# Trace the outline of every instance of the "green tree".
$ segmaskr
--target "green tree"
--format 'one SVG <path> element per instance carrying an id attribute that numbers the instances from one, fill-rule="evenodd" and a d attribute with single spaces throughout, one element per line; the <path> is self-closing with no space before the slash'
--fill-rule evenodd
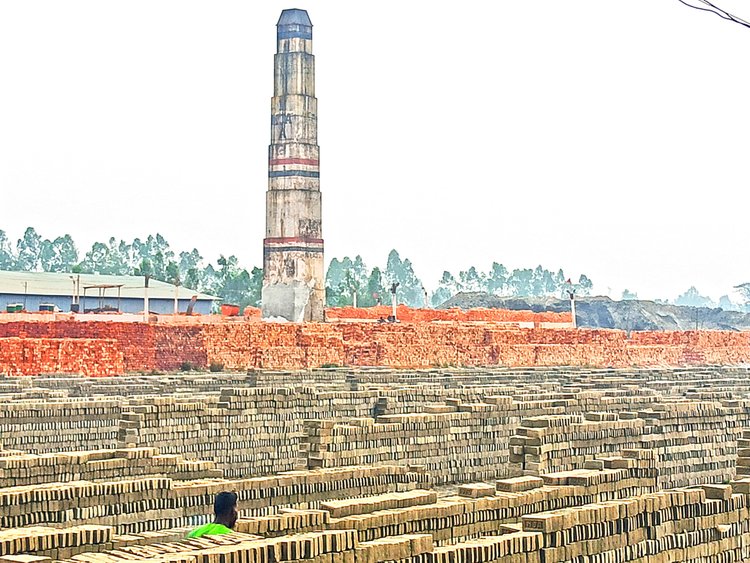
<path id="1" fill-rule="evenodd" d="M 514 269 L 509 277 L 508 284 L 510 288 L 512 296 L 520 297 L 521 296 L 531 296 L 533 292 L 532 282 L 533 278 L 533 270 L 529 269 Z"/>
<path id="2" fill-rule="evenodd" d="M 718 307 L 726 311 L 739 311 L 741 307 L 739 307 L 731 301 L 728 295 L 724 295 L 719 298 Z"/>
<path id="3" fill-rule="evenodd" d="M 507 287 L 508 279 L 508 271 L 505 266 L 496 262 L 493 262 L 487 281 L 487 292 L 493 295 L 503 295 Z"/>
<path id="4" fill-rule="evenodd" d="M 221 286 L 222 285 L 219 272 L 215 269 L 213 265 L 209 263 L 203 270 L 202 275 L 202 282 L 198 289 L 200 291 L 219 297 Z"/>
<path id="5" fill-rule="evenodd" d="M 82 272 L 106 275 L 143 275 L 148 274 L 153 276 L 153 268 L 145 265 L 144 260 L 150 264 L 150 261 L 144 258 L 139 258 L 137 262 L 131 265 L 131 250 L 129 245 L 123 241 L 118 241 L 112 236 L 107 244 L 100 242 L 93 243 L 91 248 L 85 255 L 79 266 Z"/>
<path id="6" fill-rule="evenodd" d="M 249 305 L 258 306 L 262 287 L 262 270 L 255 268 L 252 274 L 239 266 L 237 257 L 233 255 L 228 257 L 221 255 L 217 261 L 219 269 L 215 270 L 210 264 L 206 269 L 209 273 L 208 277 L 212 278 L 212 285 L 208 291 L 221 298 L 222 302 L 238 305 L 242 309 Z"/>
<path id="7" fill-rule="evenodd" d="M 249 287 L 247 293 L 248 304 L 254 307 L 258 307 L 261 305 L 261 301 L 263 278 L 263 269 L 258 267 L 253 267 L 250 273 Z"/>
<path id="8" fill-rule="evenodd" d="M 543 295 L 548 296 L 553 296 L 557 293 L 558 289 L 558 285 L 556 280 L 556 276 L 550 271 L 545 269 L 543 276 Z"/>
<path id="9" fill-rule="evenodd" d="M 0 230 L 0 270 L 13 270 L 17 261 L 12 249 L 10 240 L 9 240 L 4 230 Z"/>
<path id="10" fill-rule="evenodd" d="M 368 270 L 361 256 L 358 254 L 352 262 L 347 278 L 347 286 L 349 287 L 350 295 L 356 293 L 358 306 L 362 306 L 362 299 L 367 295 L 367 286 L 369 277 Z"/>
<path id="11" fill-rule="evenodd" d="M 462 286 L 449 271 L 444 271 L 437 288 L 432 294 L 431 301 L 433 307 L 438 307 L 450 299 L 462 290 Z"/>
<path id="12" fill-rule="evenodd" d="M 149 235 L 145 242 L 140 242 L 137 238 L 133 245 L 137 250 L 141 261 L 146 260 L 151 264 L 152 276 L 156 279 L 167 282 L 171 282 L 170 277 L 173 275 L 176 265 L 174 252 L 170 248 L 169 244 L 163 236 L 157 233 L 156 236 Z M 137 241 L 141 243 L 136 247 Z"/>
<path id="13" fill-rule="evenodd" d="M 154 277 L 154 270 L 152 262 L 148 258 L 143 258 L 137 268 L 134 270 L 133 275 L 138 276 L 145 276 Z"/>
<path id="14" fill-rule="evenodd" d="M 686 292 L 681 295 L 675 300 L 675 304 L 681 306 L 704 307 L 713 307 L 713 302 L 709 297 L 701 295 L 695 286 L 691 286 Z"/>
<path id="15" fill-rule="evenodd" d="M 365 294 L 362 297 L 362 307 L 368 307 L 380 304 L 387 304 L 388 300 L 388 291 L 385 286 L 382 274 L 380 268 L 374 267 L 368 277 Z"/>
<path id="16" fill-rule="evenodd" d="M 565 295 L 566 285 L 567 280 L 562 269 L 559 269 L 554 278 L 555 288 L 554 293 L 564 298 L 567 298 L 567 295 Z"/>
<path id="17" fill-rule="evenodd" d="M 199 291 L 203 283 L 204 272 L 201 266 L 203 258 L 195 247 L 191 252 L 182 251 L 179 255 L 179 269 L 181 281 L 184 286 Z"/>
<path id="18" fill-rule="evenodd" d="M 399 284 L 397 291 L 397 302 L 406 304 L 411 307 L 421 307 L 424 303 L 424 292 L 422 283 L 413 271 L 412 262 L 408 259 L 401 260 L 398 252 L 394 249 L 389 254 L 387 262 L 385 276 L 387 284 L 390 288 L 391 284 L 395 283 Z"/>
<path id="19" fill-rule="evenodd" d="M 38 271 L 41 266 L 42 237 L 37 233 L 33 227 L 28 227 L 25 231 L 23 237 L 17 241 L 16 248 L 16 263 L 14 269 L 21 271 Z"/>
<path id="20" fill-rule="evenodd" d="M 40 254 L 40 261 L 43 271 L 48 272 L 71 272 L 73 267 L 78 263 L 78 253 L 73 240 L 70 235 L 66 235 L 57 237 L 52 241 L 46 239 L 42 242 Z"/>
<path id="21" fill-rule="evenodd" d="M 129 275 L 134 272 L 137 263 L 133 262 L 132 253 L 132 246 L 122 240 L 117 241 L 114 237 L 110 237 L 108 242 L 107 253 L 103 266 L 103 270 L 112 275 Z"/>
<path id="22" fill-rule="evenodd" d="M 373 292 L 382 295 L 378 289 L 370 289 L 370 279 L 372 275 L 368 270 L 361 256 L 357 255 L 353 260 L 347 256 L 340 261 L 335 257 L 329 265 L 326 276 L 326 305 L 333 307 L 352 306 L 356 300 L 357 306 L 371 306 L 376 303 L 376 299 L 372 297 Z M 382 276 L 378 268 L 376 278 L 373 283 Z"/>
<path id="23" fill-rule="evenodd" d="M 539 297 L 547 296 L 556 294 L 558 290 L 557 284 L 553 273 L 540 265 L 533 271 L 531 286 L 532 284 L 532 295 Z"/>
<path id="24" fill-rule="evenodd" d="M 580 296 L 586 296 L 590 295 L 593 287 L 593 283 L 585 274 L 581 274 L 579 278 L 578 284 L 576 284 L 576 294 Z"/>
<path id="25" fill-rule="evenodd" d="M 340 307 L 349 304 L 347 301 L 346 276 L 347 264 L 351 265 L 351 260 L 346 256 L 341 262 L 337 258 L 333 258 L 329 265 L 326 275 L 325 283 L 326 291 L 326 305 L 329 307 Z"/>
<path id="26" fill-rule="evenodd" d="M 621 299 L 624 300 L 637 300 L 638 298 L 637 293 L 631 291 L 627 289 L 624 289 L 622 293 Z"/>
<path id="27" fill-rule="evenodd" d="M 94 242 L 91 248 L 84 256 L 84 258 L 79 265 L 79 270 L 83 273 L 108 274 L 106 267 L 109 249 L 104 243 L 98 242 Z"/>
<path id="28" fill-rule="evenodd" d="M 487 287 L 486 276 L 483 274 L 478 272 L 476 268 L 472 265 L 468 270 L 459 272 L 459 278 L 463 291 L 474 292 L 478 292 L 487 291 Z"/>

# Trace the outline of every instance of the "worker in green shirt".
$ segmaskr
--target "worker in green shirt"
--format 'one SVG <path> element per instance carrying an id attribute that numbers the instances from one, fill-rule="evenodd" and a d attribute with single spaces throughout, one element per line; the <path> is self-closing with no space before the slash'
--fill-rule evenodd
<path id="1" fill-rule="evenodd" d="M 238 496 L 235 492 L 221 492 L 216 496 L 214 504 L 214 511 L 215 517 L 213 522 L 204 525 L 192 531 L 187 538 L 197 538 L 208 535 L 221 535 L 231 533 L 238 518 L 237 504 Z"/>

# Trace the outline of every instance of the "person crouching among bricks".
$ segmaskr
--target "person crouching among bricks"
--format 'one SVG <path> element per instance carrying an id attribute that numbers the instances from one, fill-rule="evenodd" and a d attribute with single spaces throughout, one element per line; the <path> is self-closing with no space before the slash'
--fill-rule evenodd
<path id="1" fill-rule="evenodd" d="M 238 518 L 237 504 L 238 496 L 235 492 L 222 492 L 216 495 L 214 506 L 214 511 L 215 517 L 213 522 L 199 527 L 192 531 L 187 538 L 197 538 L 209 535 L 220 535 L 227 534 L 232 532 Z"/>

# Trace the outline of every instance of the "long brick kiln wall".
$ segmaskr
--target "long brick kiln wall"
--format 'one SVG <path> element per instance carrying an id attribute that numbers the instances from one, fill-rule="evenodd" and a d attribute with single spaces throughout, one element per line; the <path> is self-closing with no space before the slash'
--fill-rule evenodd
<path id="1" fill-rule="evenodd" d="M 624 331 L 580 329 L 508 329 L 499 325 L 454 322 L 436 323 L 374 324 L 362 323 L 301 324 L 233 323 L 204 326 L 203 335 L 207 361 L 221 363 L 228 369 L 294 369 L 316 367 L 327 364 L 357 366 L 380 366 L 406 368 L 458 365 L 482 366 L 499 365 L 515 367 L 555 365 L 601 367 L 708 365 L 731 365 L 750 362 L 750 333 L 709 331 L 661 332 L 632 333 L 629 339 Z"/>
<path id="2" fill-rule="evenodd" d="M 74 373 L 104 375 L 128 372 L 172 371 L 187 363 L 203 369 L 216 362 L 231 370 L 262 369 L 297 369 L 334 365 L 421 368 L 436 366 L 574 366 L 607 367 L 701 365 L 730 365 L 750 362 L 750 333 L 709 331 L 663 332 L 635 332 L 629 337 L 622 331 L 560 328 L 510 329 L 498 323 L 446 322 L 418 322 L 401 324 L 358 322 L 296 324 L 248 322 L 235 322 L 196 324 L 153 324 L 114 322 L 83 322 L 69 321 L 0 323 L 0 341 L 6 353 L 0 356 L 0 373 L 30 374 L 45 373 Z M 10 339 L 26 339 L 21 349 Z"/>
<path id="3" fill-rule="evenodd" d="M 445 321 L 472 322 L 521 323 L 533 323 L 537 325 L 545 323 L 568 325 L 573 321 L 570 313 L 540 312 L 535 312 L 527 310 L 516 310 L 477 308 L 463 310 L 459 308 L 441 309 L 426 309 L 410 308 L 404 305 L 398 305 L 396 313 L 397 318 L 403 322 L 422 322 Z M 392 308 L 388 306 L 378 306 L 374 307 L 360 308 L 351 307 L 329 308 L 325 311 L 327 321 L 344 320 L 376 320 L 388 318 L 392 313 Z"/>

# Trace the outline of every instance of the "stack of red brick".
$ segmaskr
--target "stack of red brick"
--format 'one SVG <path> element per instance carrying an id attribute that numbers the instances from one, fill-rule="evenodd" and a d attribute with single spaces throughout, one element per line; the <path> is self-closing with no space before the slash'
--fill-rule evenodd
<path id="1" fill-rule="evenodd" d="M 92 376 L 109 376 L 121 374 L 125 371 L 124 357 L 115 340 L 109 339 L 65 338 L 0 338 L 0 373 L 4 375 L 31 375 L 48 373 L 77 374 Z"/>
<path id="2" fill-rule="evenodd" d="M 750 334 L 719 331 L 634 333 L 629 339 L 624 331 L 577 329 L 510 329 L 490 324 L 457 323 L 428 323 L 380 324 L 361 323 L 304 324 L 277 324 L 251 323 L 204 327 L 203 335 L 207 357 L 232 369 L 260 368 L 281 369 L 316 367 L 323 365 L 372 365 L 411 368 L 466 365 L 545 366 L 557 365 L 607 367 L 707 364 L 738 364 L 750 361 Z"/>
<path id="3" fill-rule="evenodd" d="M 416 322 L 394 323 L 353 322 L 300 324 L 251 322 L 240 320 L 231 322 L 208 322 L 204 324 L 154 324 L 115 322 L 83 322 L 65 321 L 0 323 L 0 373 L 26 374 L 41 373 L 76 373 L 103 375 L 129 372 L 173 371 L 186 364 L 205 369 L 213 363 L 232 370 L 257 369 L 297 369 L 329 365 L 384 366 L 407 368 L 468 365 L 621 367 L 665 365 L 730 365 L 750 362 L 750 333 L 710 331 L 664 332 L 635 332 L 629 338 L 624 331 L 559 328 L 513 328 L 499 322 Z"/>
<path id="4" fill-rule="evenodd" d="M 426 322 L 443 321 L 466 322 L 486 322 L 516 324 L 521 323 L 526 324 L 533 323 L 537 326 L 541 323 L 568 324 L 572 322 L 571 313 L 535 312 L 527 310 L 512 310 L 479 308 L 464 310 L 457 308 L 452 308 L 443 310 L 410 308 L 404 305 L 397 305 L 396 315 L 400 322 Z M 343 307 L 339 308 L 328 308 L 325 312 L 327 321 L 364 320 L 371 320 L 387 319 L 392 313 L 392 308 L 387 306 L 378 306 L 366 308 Z"/>

